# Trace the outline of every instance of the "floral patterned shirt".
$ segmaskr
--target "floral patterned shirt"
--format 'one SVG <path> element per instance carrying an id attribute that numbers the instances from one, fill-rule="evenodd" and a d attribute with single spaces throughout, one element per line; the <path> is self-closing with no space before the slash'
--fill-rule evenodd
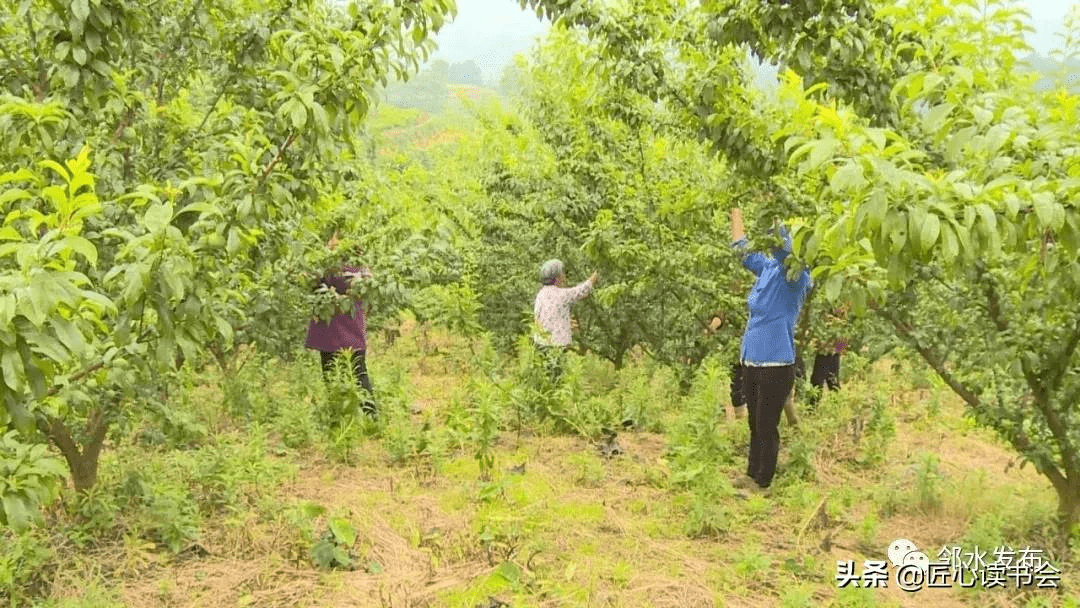
<path id="1" fill-rule="evenodd" d="M 571 329 L 570 306 L 575 302 L 585 297 L 591 293 L 593 287 L 591 282 L 587 280 L 571 288 L 564 288 L 553 285 L 546 285 L 541 288 L 536 297 L 534 304 L 534 316 L 536 321 L 550 336 L 533 336 L 539 343 L 560 346 L 568 346 L 571 342 Z"/>

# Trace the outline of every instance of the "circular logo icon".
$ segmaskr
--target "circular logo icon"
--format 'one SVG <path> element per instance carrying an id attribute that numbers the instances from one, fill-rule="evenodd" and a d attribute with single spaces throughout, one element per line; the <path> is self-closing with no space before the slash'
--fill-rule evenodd
<path id="1" fill-rule="evenodd" d="M 912 541 L 905 539 L 897 539 L 890 544 L 887 550 L 887 555 L 892 564 L 897 567 L 903 565 L 903 559 L 910 553 L 918 549 Z"/>

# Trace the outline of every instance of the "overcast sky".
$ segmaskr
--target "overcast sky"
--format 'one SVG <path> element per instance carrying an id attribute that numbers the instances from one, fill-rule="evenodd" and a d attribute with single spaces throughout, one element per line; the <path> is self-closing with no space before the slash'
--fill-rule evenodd
<path id="1" fill-rule="evenodd" d="M 521 10 L 518 0 L 457 0 L 458 14 L 454 22 L 446 26 L 438 35 L 439 49 L 434 56 L 452 62 L 475 59 L 489 80 L 497 80 L 504 66 L 514 54 L 529 50 L 532 40 L 546 31 L 548 24 L 539 20 L 532 11 Z M 1042 55 L 1059 45 L 1059 40 L 1053 35 L 1061 31 L 1065 13 L 1070 4 L 1069 0 L 1024 0 L 1031 15 L 1031 23 L 1037 30 L 1028 42 Z"/>
<path id="2" fill-rule="evenodd" d="M 1025 0 L 1025 4 L 1031 16 L 1032 24 L 1038 32 L 1028 41 L 1040 54 L 1046 54 L 1052 49 L 1060 46 L 1060 38 L 1055 35 L 1061 33 L 1064 21 L 1064 17 L 1071 4 L 1068 0 Z"/>

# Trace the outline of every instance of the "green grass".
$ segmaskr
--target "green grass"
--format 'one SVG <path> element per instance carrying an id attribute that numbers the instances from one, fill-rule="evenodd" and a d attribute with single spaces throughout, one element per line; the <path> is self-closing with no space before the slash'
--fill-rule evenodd
<path id="1" fill-rule="evenodd" d="M 189 374 L 169 427 L 150 417 L 121 431 L 103 458 L 100 485 L 87 500 L 68 495 L 30 536 L 0 538 L 0 574 L 13 573 L 6 587 L 16 605 L 64 606 L 415 605 L 476 607 L 494 597 L 517 606 L 908 606 L 889 591 L 834 588 L 835 560 L 883 559 L 888 542 L 903 535 L 925 548 L 958 543 L 1051 547 L 1055 499 L 1046 482 L 1031 470 L 1005 469 L 1012 455 L 992 435 L 969 426 L 956 399 L 908 366 L 873 365 L 846 381 L 843 394 L 828 394 L 797 430 L 782 426 L 781 466 L 772 497 L 737 500 L 729 483 L 744 467 L 745 422 L 724 419 L 726 396 L 722 366 L 707 367 L 687 397 L 676 397 L 674 375 L 641 361 L 619 372 L 590 357 L 569 366 L 587 399 L 558 406 L 588 427 L 604 417 L 633 411 L 648 430 L 619 434 L 623 455 L 604 459 L 587 438 L 549 420 L 528 416 L 519 435 L 513 407 L 472 360 L 466 341 L 433 331 L 424 341 L 408 331 L 392 346 L 374 343 L 368 366 L 392 413 L 362 432 L 337 436 L 317 422 L 328 395 L 310 358 L 288 363 L 261 357 L 234 381 L 229 404 L 214 371 Z M 349 521 L 358 534 L 349 551 L 358 570 L 318 571 L 310 553 L 334 517 Z M 950 591 L 936 597 L 942 606 L 978 606 L 1001 599 L 991 593 Z M 518 390 L 537 380 L 508 360 L 494 374 Z M 462 412 L 479 402 L 498 420 L 492 436 L 477 432 L 476 417 Z M 1047 593 L 1024 601 L 1031 606 L 1070 606 L 1064 594 Z M 488 481 L 482 479 L 477 442 L 485 442 L 491 457 Z M 1069 563 L 1058 563 L 1068 585 L 1080 584 Z M 424 401 L 423 413 L 410 413 L 409 403 Z"/>

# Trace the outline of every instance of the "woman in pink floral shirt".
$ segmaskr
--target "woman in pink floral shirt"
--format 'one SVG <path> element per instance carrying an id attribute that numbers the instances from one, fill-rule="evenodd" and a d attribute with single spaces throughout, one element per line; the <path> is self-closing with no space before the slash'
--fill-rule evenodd
<path id="1" fill-rule="evenodd" d="M 538 345 L 565 348 L 571 344 L 571 327 L 570 308 L 573 303 L 584 298 L 590 294 L 599 276 L 595 272 L 585 281 L 571 288 L 566 288 L 566 278 L 563 265 L 560 260 L 554 259 L 545 263 L 541 268 L 540 277 L 543 285 L 534 300 L 534 318 L 546 335 L 535 335 L 534 339 Z"/>
<path id="2" fill-rule="evenodd" d="M 573 303 L 584 298 L 590 294 L 597 280 L 598 275 L 595 271 L 587 280 L 571 288 L 567 288 L 564 268 L 561 260 L 553 259 L 544 263 L 540 272 L 542 286 L 534 300 L 534 317 L 539 331 L 533 335 L 533 339 L 540 352 L 551 381 L 557 383 L 561 377 L 564 350 L 572 343 L 570 308 Z"/>

